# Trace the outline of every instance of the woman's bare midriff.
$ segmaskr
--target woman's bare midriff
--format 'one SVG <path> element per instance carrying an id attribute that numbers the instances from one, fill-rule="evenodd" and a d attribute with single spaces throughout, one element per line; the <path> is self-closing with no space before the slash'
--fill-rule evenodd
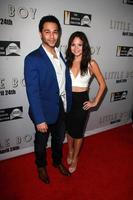
<path id="1" fill-rule="evenodd" d="M 88 91 L 88 87 L 74 87 L 76 86 L 72 87 L 72 92 L 83 92 Z"/>

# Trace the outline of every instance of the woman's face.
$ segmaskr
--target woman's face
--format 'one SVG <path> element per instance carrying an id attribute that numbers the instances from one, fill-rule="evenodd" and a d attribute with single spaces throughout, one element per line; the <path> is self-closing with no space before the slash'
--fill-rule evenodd
<path id="1" fill-rule="evenodd" d="M 83 46 L 83 42 L 79 37 L 75 37 L 71 44 L 71 52 L 77 57 L 82 56 Z"/>

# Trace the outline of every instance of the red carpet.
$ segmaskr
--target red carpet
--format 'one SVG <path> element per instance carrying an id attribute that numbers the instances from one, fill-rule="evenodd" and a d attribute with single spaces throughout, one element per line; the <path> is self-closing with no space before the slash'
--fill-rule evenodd
<path id="1" fill-rule="evenodd" d="M 70 177 L 65 177 L 60 174 L 51 164 L 51 148 L 48 149 L 48 172 L 50 176 L 51 182 L 49 186 L 41 182 L 38 178 L 36 168 L 34 162 L 34 154 L 32 153 L 22 156 L 4 161 L 1 161 L 0 166 L 0 199 L 3 200 L 133 200 L 133 129 L 130 124 L 129 124 L 108 131 L 90 136 L 85 138 L 84 145 L 82 150 L 78 167 L 77 171 Z M 66 158 L 67 144 L 64 144 L 64 159 Z"/>

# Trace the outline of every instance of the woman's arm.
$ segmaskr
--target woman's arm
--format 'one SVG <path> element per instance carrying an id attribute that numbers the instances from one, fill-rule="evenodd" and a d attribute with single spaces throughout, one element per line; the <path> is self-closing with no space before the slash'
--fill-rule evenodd
<path id="1" fill-rule="evenodd" d="M 89 108 L 97 106 L 100 101 L 100 100 L 103 95 L 106 88 L 106 85 L 105 80 L 99 67 L 99 66 L 95 60 L 92 60 L 89 67 L 90 70 L 92 75 L 94 75 L 99 85 L 99 88 L 97 92 L 96 97 L 92 100 L 90 100 L 86 102 L 84 102 L 84 107 L 82 107 L 86 110 L 90 109 Z"/>

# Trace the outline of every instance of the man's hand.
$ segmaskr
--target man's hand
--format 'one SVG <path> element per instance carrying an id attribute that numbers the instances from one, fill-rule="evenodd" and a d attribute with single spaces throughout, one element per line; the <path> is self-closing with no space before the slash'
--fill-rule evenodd
<path id="1" fill-rule="evenodd" d="M 37 124 L 36 126 L 38 131 L 43 133 L 47 132 L 48 128 L 48 125 L 44 122 L 40 124 Z"/>

